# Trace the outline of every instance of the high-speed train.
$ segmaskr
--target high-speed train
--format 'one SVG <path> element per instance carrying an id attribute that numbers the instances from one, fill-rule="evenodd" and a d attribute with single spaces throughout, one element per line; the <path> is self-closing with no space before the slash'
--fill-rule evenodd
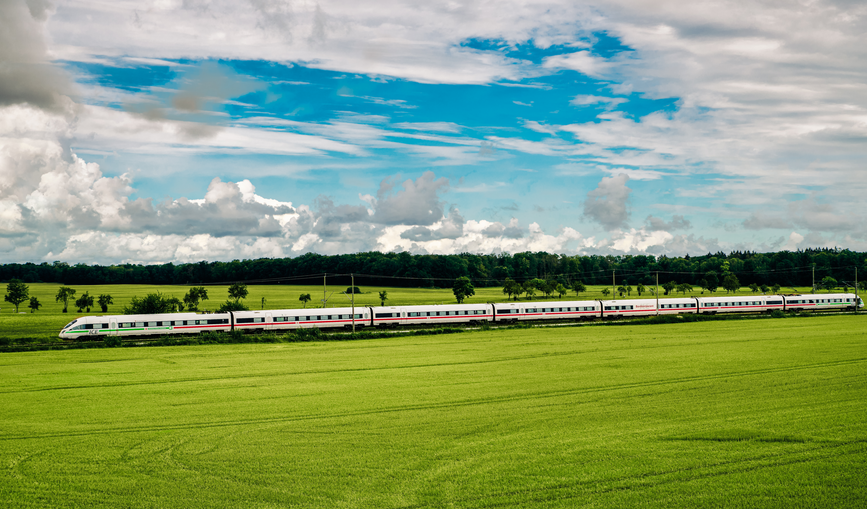
<path id="1" fill-rule="evenodd" d="M 296 309 L 227 312 L 210 314 L 178 313 L 147 315 L 116 315 L 80 317 L 67 324 L 58 335 L 63 339 L 74 339 L 89 336 L 124 336 L 194 334 L 209 331 L 280 331 L 307 328 L 329 329 L 359 327 L 375 327 L 545 320 L 566 320 L 697 313 L 704 314 L 766 312 L 777 310 L 817 311 L 824 310 L 854 310 L 856 306 L 863 308 L 864 302 L 854 294 L 832 294 L 693 297 L 657 299 L 642 299 L 579 301 L 513 302 L 484 304 L 360 307 Z"/>

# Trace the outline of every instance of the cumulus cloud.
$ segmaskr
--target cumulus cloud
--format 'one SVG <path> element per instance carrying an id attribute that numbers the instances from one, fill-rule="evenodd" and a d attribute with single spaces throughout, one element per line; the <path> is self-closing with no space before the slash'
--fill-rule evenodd
<path id="1" fill-rule="evenodd" d="M 669 232 L 677 230 L 686 230 L 691 228 L 691 224 L 689 220 L 684 218 L 684 216 L 675 214 L 669 223 L 660 218 L 649 215 L 646 219 L 646 228 L 651 231 L 667 231 Z"/>
<path id="2" fill-rule="evenodd" d="M 443 204 L 438 195 L 449 188 L 449 181 L 445 178 L 437 178 L 433 172 L 428 171 L 414 181 L 406 180 L 400 185 L 402 189 L 397 189 L 397 182 L 386 179 L 381 182 L 377 195 L 373 221 L 387 225 L 395 225 L 399 224 L 429 226 L 440 220 L 443 216 Z"/>
<path id="3" fill-rule="evenodd" d="M 624 173 L 613 177 L 603 177 L 597 188 L 587 193 L 587 198 L 584 203 L 584 216 L 599 223 L 607 230 L 611 231 L 625 226 L 629 216 L 628 202 L 631 191 L 626 185 L 630 178 Z"/>
<path id="4" fill-rule="evenodd" d="M 443 219 L 431 227 L 419 226 L 415 226 L 401 233 L 401 238 L 418 242 L 423 241 L 446 239 L 455 239 L 463 236 L 463 229 L 465 221 L 458 210 L 455 206 L 451 206 L 449 212 L 448 217 Z"/>
<path id="5" fill-rule="evenodd" d="M 36 107 L 56 112 L 66 112 L 73 106 L 67 95 L 71 92 L 71 85 L 66 75 L 51 64 L 47 56 L 43 30 L 44 22 L 53 6 L 45 0 L 30 0 L 26 2 L 11 0 L 1 0 L 0 5 L 0 106 L 26 103 Z"/>

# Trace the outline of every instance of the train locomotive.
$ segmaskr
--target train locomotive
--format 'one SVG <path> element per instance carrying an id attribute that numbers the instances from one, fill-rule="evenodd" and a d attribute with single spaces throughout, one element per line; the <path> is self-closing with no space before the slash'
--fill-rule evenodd
<path id="1" fill-rule="evenodd" d="M 180 313 L 145 315 L 82 316 L 67 324 L 59 333 L 61 339 L 113 336 L 150 336 L 180 334 L 196 334 L 208 331 L 287 331 L 305 328 L 334 329 L 349 329 L 353 327 L 382 327 L 493 322 L 500 323 L 527 321 L 591 319 L 694 313 L 713 314 L 770 312 L 776 310 L 790 311 L 853 310 L 864 307 L 863 300 L 850 293 L 833 294 L 691 297 L 657 299 L 639 299 L 576 301 L 514 302 L 479 304 L 361 307 L 294 309 L 251 311 L 236 311 L 210 314 Z"/>

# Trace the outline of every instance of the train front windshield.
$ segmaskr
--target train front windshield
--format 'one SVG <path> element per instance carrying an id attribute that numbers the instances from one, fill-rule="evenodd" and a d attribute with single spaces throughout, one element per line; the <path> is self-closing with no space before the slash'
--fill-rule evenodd
<path id="1" fill-rule="evenodd" d="M 78 320 L 79 319 L 76 319 L 66 325 L 62 330 L 64 330 L 68 329 L 74 325 Z"/>

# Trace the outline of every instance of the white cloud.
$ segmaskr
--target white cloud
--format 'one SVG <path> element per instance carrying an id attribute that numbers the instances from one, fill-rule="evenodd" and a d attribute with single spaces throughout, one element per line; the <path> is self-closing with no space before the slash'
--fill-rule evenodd
<path id="1" fill-rule="evenodd" d="M 624 227 L 629 216 L 628 202 L 631 191 L 626 185 L 629 180 L 628 175 L 620 174 L 614 177 L 603 177 L 597 188 L 588 192 L 586 201 L 584 203 L 584 215 L 590 219 L 596 221 L 609 231 L 619 228 Z"/>

